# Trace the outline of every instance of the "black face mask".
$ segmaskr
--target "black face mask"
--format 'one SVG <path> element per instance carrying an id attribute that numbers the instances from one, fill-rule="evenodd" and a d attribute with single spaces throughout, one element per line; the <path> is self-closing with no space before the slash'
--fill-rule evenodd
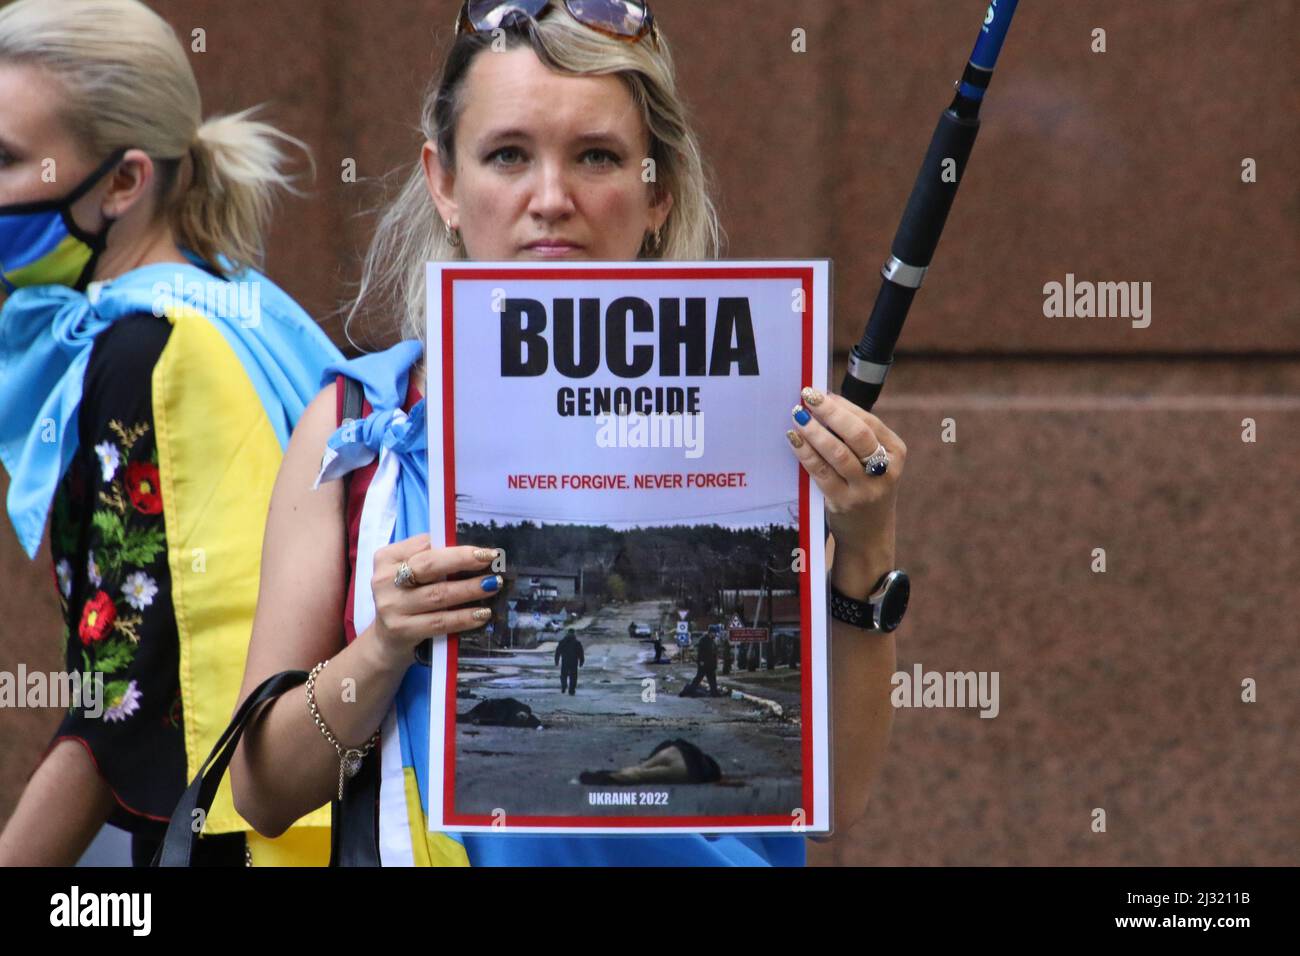
<path id="1" fill-rule="evenodd" d="M 121 160 L 127 150 L 123 148 L 116 151 L 67 195 L 60 199 L 0 206 L 0 282 L 7 294 L 21 287 L 43 285 L 65 285 L 82 292 L 89 283 L 97 261 L 104 249 L 113 220 L 109 220 L 97 234 L 87 233 L 77 225 L 71 214 L 71 207 L 104 178 Z"/>

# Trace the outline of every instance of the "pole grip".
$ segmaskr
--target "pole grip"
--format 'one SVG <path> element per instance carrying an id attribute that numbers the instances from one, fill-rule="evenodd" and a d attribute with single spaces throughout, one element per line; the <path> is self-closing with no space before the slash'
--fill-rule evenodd
<path id="1" fill-rule="evenodd" d="M 963 119 L 950 109 L 941 114 L 891 247 L 893 256 L 912 266 L 926 267 L 930 265 L 970 156 L 980 125 L 979 117 Z"/>
<path id="2" fill-rule="evenodd" d="M 892 255 L 906 265 L 924 269 L 931 263 L 981 124 L 978 117 L 961 118 L 950 108 L 941 115 L 891 247 Z M 860 342 L 854 347 L 852 359 L 887 368 L 892 361 L 893 351 L 919 287 L 883 279 Z M 851 369 L 842 383 L 841 394 L 869 411 L 883 387 L 884 372 L 869 377 L 880 381 L 866 381 L 854 376 Z"/>

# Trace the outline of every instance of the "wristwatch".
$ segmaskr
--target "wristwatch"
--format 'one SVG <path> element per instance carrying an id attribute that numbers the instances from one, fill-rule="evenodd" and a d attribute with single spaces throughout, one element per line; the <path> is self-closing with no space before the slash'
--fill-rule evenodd
<path id="1" fill-rule="evenodd" d="M 868 632 L 890 633 L 899 626 L 907 608 L 910 592 L 910 581 L 906 572 L 901 569 L 895 569 L 882 576 L 873 587 L 866 601 L 860 601 L 843 594 L 831 585 L 830 592 L 831 618 L 862 628 Z"/>

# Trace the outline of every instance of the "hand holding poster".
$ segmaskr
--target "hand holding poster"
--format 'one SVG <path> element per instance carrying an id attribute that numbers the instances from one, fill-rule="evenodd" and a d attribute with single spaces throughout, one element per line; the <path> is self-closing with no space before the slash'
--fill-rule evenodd
<path id="1" fill-rule="evenodd" d="M 429 431 L 432 547 L 470 540 L 503 549 L 507 560 L 500 616 L 511 637 L 504 653 L 479 631 L 434 643 L 430 765 L 443 767 L 443 787 L 429 794 L 430 828 L 467 831 L 505 826 L 522 832 L 787 831 L 796 818 L 812 833 L 829 830 L 824 531 L 821 497 L 786 444 L 790 410 L 804 385 L 826 388 L 828 262 L 646 263 L 430 264 L 428 365 Z M 758 615 L 775 639 L 743 646 L 743 662 L 732 668 L 726 623 Z M 688 640 L 647 646 L 638 635 L 681 631 Z"/>

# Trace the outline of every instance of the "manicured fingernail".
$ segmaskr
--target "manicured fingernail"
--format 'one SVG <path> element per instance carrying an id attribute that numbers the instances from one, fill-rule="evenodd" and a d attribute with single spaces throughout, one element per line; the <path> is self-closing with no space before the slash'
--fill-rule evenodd
<path id="1" fill-rule="evenodd" d="M 792 412 L 794 419 L 801 425 L 807 425 L 811 419 L 811 417 L 807 410 L 800 406 L 795 406 Z"/>
<path id="2" fill-rule="evenodd" d="M 799 448 L 804 445 L 804 441 L 795 430 L 788 430 L 786 434 L 788 440 L 794 448 Z"/>
<path id="3" fill-rule="evenodd" d="M 813 387 L 809 386 L 802 389 L 801 393 L 801 397 L 804 403 L 814 407 L 818 405 L 822 402 L 824 397 L 822 393 Z"/>
<path id="4" fill-rule="evenodd" d="M 482 579 L 480 583 L 482 590 L 489 592 L 494 592 L 498 590 L 504 582 L 500 575 L 491 575 Z"/>
<path id="5" fill-rule="evenodd" d="M 496 554 L 496 549 L 476 548 L 473 553 L 474 559 L 481 562 L 492 560 Z"/>
<path id="6" fill-rule="evenodd" d="M 475 610 L 472 614 L 473 619 L 479 621 L 484 621 L 488 620 L 492 617 L 493 613 L 492 609 L 488 608 L 480 608 Z"/>

